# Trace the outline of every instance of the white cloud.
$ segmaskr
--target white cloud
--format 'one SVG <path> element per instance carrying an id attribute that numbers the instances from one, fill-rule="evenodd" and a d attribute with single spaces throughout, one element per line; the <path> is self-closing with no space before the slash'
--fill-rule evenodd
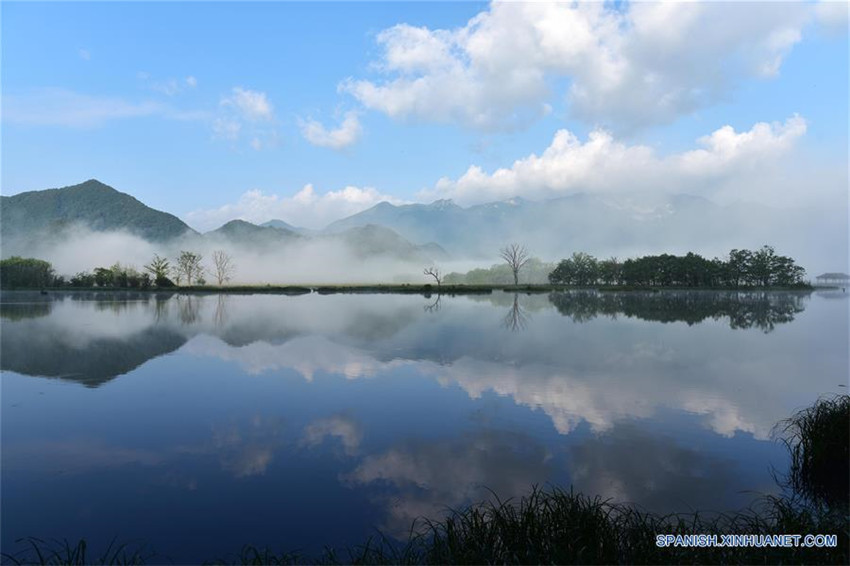
<path id="1" fill-rule="evenodd" d="M 79 49 L 78 52 L 79 57 L 83 60 L 88 61 L 91 59 L 91 52 L 87 49 Z"/>
<path id="2" fill-rule="evenodd" d="M 352 145 L 358 141 L 362 132 L 362 128 L 358 116 L 356 112 L 347 112 L 339 127 L 335 129 L 327 129 L 320 122 L 313 120 L 300 121 L 300 127 L 303 137 L 310 143 L 317 146 L 329 148 L 337 150 L 343 149 Z"/>
<path id="3" fill-rule="evenodd" d="M 234 87 L 230 96 L 222 97 L 220 104 L 224 107 L 229 107 L 234 109 L 240 117 L 246 120 L 255 122 L 270 121 L 274 120 L 274 113 L 272 104 L 269 101 L 266 93 L 257 91 L 248 90 L 241 87 Z"/>
<path id="4" fill-rule="evenodd" d="M 154 80 L 151 74 L 140 70 L 137 74 L 137 78 L 145 83 L 148 88 L 153 91 L 168 96 L 174 96 L 188 89 L 197 87 L 197 79 L 193 76 L 189 76 L 184 79 L 172 78 L 161 80 Z"/>
<path id="5" fill-rule="evenodd" d="M 292 196 L 283 197 L 275 194 L 266 194 L 259 190 L 251 190 L 243 193 L 237 202 L 214 209 L 198 210 L 190 212 L 184 217 L 187 223 L 203 231 L 213 229 L 233 219 L 240 219 L 259 224 L 276 218 L 298 226 L 312 228 L 322 228 L 334 220 L 357 213 L 383 201 L 400 204 L 404 201 L 380 193 L 376 188 L 348 186 L 336 191 L 329 191 L 323 194 L 317 194 L 312 184 L 308 184 Z"/>
<path id="6" fill-rule="evenodd" d="M 182 91 L 182 86 L 177 79 L 170 79 L 163 81 L 155 82 L 150 85 L 150 88 L 155 91 L 168 96 L 173 96 Z"/>
<path id="7" fill-rule="evenodd" d="M 234 141 L 238 139 L 242 128 L 241 123 L 232 119 L 222 118 L 218 118 L 213 121 L 212 127 L 215 137 L 222 139 Z"/>
<path id="8" fill-rule="evenodd" d="M 738 133 L 729 125 L 697 140 L 700 148 L 661 157 L 648 145 L 630 145 L 618 140 L 604 130 L 593 130 L 584 142 L 568 130 L 559 130 L 548 147 L 539 155 L 533 154 L 514 162 L 510 168 L 501 168 L 489 173 L 477 166 L 472 166 L 458 179 L 441 178 L 433 189 L 423 191 L 420 195 L 423 199 L 450 198 L 466 204 L 485 202 L 521 196 L 533 199 L 551 198 L 578 191 L 619 192 L 652 191 L 687 192 L 715 196 L 731 184 L 740 189 L 745 180 L 764 178 L 767 167 L 788 152 L 796 140 L 805 134 L 807 128 L 805 120 L 795 115 L 782 124 L 757 123 L 748 131 Z M 770 190 L 763 182 L 756 182 L 734 197 L 769 197 L 763 193 Z"/>
<path id="9" fill-rule="evenodd" d="M 234 144 L 238 143 L 244 133 L 248 139 L 250 147 L 257 151 L 276 144 L 278 139 L 275 127 L 275 118 L 273 106 L 264 92 L 248 90 L 241 87 L 234 87 L 229 95 L 221 97 L 219 105 L 219 116 L 212 121 L 213 138 L 226 140 Z M 195 81 L 194 77 L 188 77 L 186 81 Z"/>
<path id="10" fill-rule="evenodd" d="M 552 79 L 567 78 L 571 81 L 567 95 L 573 115 L 581 119 L 627 130 L 668 121 L 711 104 L 728 93 L 744 78 L 776 76 L 787 53 L 802 37 L 802 27 L 810 20 L 812 7 L 803 4 L 683 3 L 634 3 L 620 8 L 601 3 L 495 3 L 474 17 L 463 28 L 443 30 L 399 24 L 378 34 L 377 40 L 383 51 L 374 67 L 385 76 L 380 80 L 347 80 L 339 86 L 366 106 L 395 118 L 457 123 L 486 130 L 519 128 L 550 111 Z"/>
<path id="11" fill-rule="evenodd" d="M 22 95 L 14 94 L 4 95 L 3 106 L 3 120 L 12 123 L 41 126 L 61 126 L 83 128 L 98 127 L 111 120 L 140 117 L 169 113 L 169 108 L 152 101 L 131 102 L 117 97 L 90 95 L 59 88 L 49 88 L 32 91 Z"/>
<path id="12" fill-rule="evenodd" d="M 817 21 L 828 34 L 835 35 L 846 35 L 848 32 L 848 11 L 850 11 L 850 5 L 845 1 L 827 1 L 816 4 L 815 13 Z"/>

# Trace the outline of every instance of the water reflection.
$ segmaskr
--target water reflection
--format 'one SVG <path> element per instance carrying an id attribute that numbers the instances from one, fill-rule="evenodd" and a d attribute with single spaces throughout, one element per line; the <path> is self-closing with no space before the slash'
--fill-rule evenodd
<path id="1" fill-rule="evenodd" d="M 660 513 L 672 513 L 684 510 L 698 510 L 705 512 L 734 509 L 739 496 L 727 487 L 742 484 L 742 476 L 758 476 L 727 455 L 717 453 L 709 449 L 680 444 L 666 433 L 651 433 L 628 423 L 617 425 L 604 435 L 594 436 L 579 444 L 571 446 L 569 464 L 573 484 L 580 492 L 598 494 L 603 498 L 624 502 L 638 502 L 644 507 Z M 769 477 L 763 476 L 760 480 L 753 478 L 750 487 L 754 492 L 768 493 L 776 489 Z"/>
<path id="2" fill-rule="evenodd" d="M 102 303 L 52 302 L 46 303 L 49 314 L 38 318 L 26 317 L 7 323 L 4 315 L 0 347 L 0 368 L 27 375 L 54 377 L 75 381 L 90 387 L 96 387 L 119 375 L 127 373 L 152 359 L 175 351 L 186 343 L 187 337 L 164 325 L 158 325 L 146 302 L 118 302 L 115 306 L 104 308 Z M 6 312 L 19 310 L 17 305 L 3 305 Z"/>
<path id="3" fill-rule="evenodd" d="M 223 425 L 219 424 L 212 426 L 212 440 L 209 450 L 217 455 L 222 469 L 236 478 L 242 478 L 265 474 L 277 450 L 282 444 L 283 421 L 278 418 L 267 418 L 260 415 L 253 415 L 247 423 L 229 422 Z"/>
<path id="4" fill-rule="evenodd" d="M 488 497 L 488 488 L 505 497 L 523 495 L 534 484 L 556 483 L 664 512 L 694 508 L 724 510 L 747 504 L 753 491 L 771 490 L 770 464 L 783 469 L 783 450 L 769 441 L 773 424 L 848 380 L 848 301 L 796 295 L 674 294 L 666 298 L 648 294 L 494 295 L 477 297 L 444 297 L 430 310 L 420 296 L 182 296 L 126 295 L 113 307 L 85 295 L 58 295 L 45 300 L 2 294 L 3 444 L 4 541 L 14 536 L 75 536 L 63 530 L 85 502 L 91 529 L 109 530 L 121 510 L 130 536 L 174 537 L 177 562 L 216 555 L 207 547 L 203 555 L 179 555 L 189 532 L 219 533 L 226 553 L 246 542 L 283 544 L 280 532 L 288 533 L 291 547 L 363 541 L 374 524 L 405 535 L 413 518 Z M 44 517 L 34 513 L 52 500 L 69 501 L 48 533 Z M 114 380 L 97 391 L 22 376 L 51 376 L 93 387 Z M 38 316 L 5 316 L 28 302 L 38 303 Z M 167 515 L 174 521 L 159 534 L 146 531 Z M 122 497 L 123 509 L 110 510 L 112 499 L 104 493 Z"/>
<path id="5" fill-rule="evenodd" d="M 516 332 L 527 328 L 530 316 L 527 312 L 521 305 L 519 301 L 519 295 L 514 292 L 512 305 L 504 317 L 502 322 L 502 326 L 507 329 Z"/>
<path id="6" fill-rule="evenodd" d="M 43 317 L 49 315 L 52 309 L 52 302 L 44 301 L 40 302 L 25 302 L 10 304 L 6 304 L 0 303 L 0 318 L 13 322 L 26 319 Z"/>
<path id="7" fill-rule="evenodd" d="M 315 420 L 305 427 L 301 442 L 301 446 L 314 447 L 322 444 L 328 439 L 334 439 L 338 440 L 346 455 L 351 456 L 357 454 L 363 437 L 363 427 L 357 419 L 349 415 L 343 414 L 338 414 L 330 417 Z"/>
<path id="8" fill-rule="evenodd" d="M 777 325 L 794 321 L 794 316 L 804 311 L 804 302 L 810 294 L 805 292 L 710 292 L 678 291 L 613 293 L 589 291 L 553 293 L 548 296 L 558 312 L 578 323 L 590 321 L 600 315 L 615 319 L 620 315 L 664 323 L 681 321 L 693 326 L 708 319 L 716 320 L 727 317 L 730 328 L 739 329 L 757 328 L 766 333 L 771 332 Z"/>
<path id="9" fill-rule="evenodd" d="M 390 486 L 392 490 L 375 493 L 375 501 L 386 510 L 387 516 L 382 526 L 384 530 L 401 538 L 407 535 L 414 520 L 421 517 L 442 517 L 449 508 L 486 499 L 493 491 L 506 499 L 526 494 L 532 485 L 545 483 L 554 477 L 552 455 L 547 448 L 526 434 L 503 430 L 484 430 L 454 437 L 425 440 L 418 438 L 410 439 L 379 453 L 364 457 L 353 470 L 341 475 L 341 481 L 350 486 Z"/>
<path id="10" fill-rule="evenodd" d="M 832 388 L 846 381 L 846 343 L 834 356 L 814 357 L 803 339 L 764 342 L 752 334 L 736 334 L 696 322 L 728 318 L 731 329 L 757 328 L 765 332 L 802 314 L 808 299 L 798 294 L 671 293 L 669 297 L 637 293 L 576 293 L 530 296 L 501 293 L 482 298 L 451 298 L 436 318 L 421 309 L 418 296 L 186 296 L 125 298 L 108 308 L 74 295 L 50 303 L 48 316 L 3 321 L 1 369 L 31 375 L 56 377 L 95 386 L 137 368 L 148 360 L 184 348 L 189 353 L 238 363 L 248 374 L 294 371 L 309 381 L 318 373 L 342 375 L 350 379 L 374 377 L 409 366 L 443 384 L 461 387 L 473 400 L 490 391 L 548 415 L 556 429 L 564 435 L 585 421 L 598 431 L 607 430 L 624 417 L 650 418 L 661 407 L 673 407 L 704 416 L 706 425 L 725 437 L 741 431 L 766 439 L 770 427 L 788 411 L 760 401 L 775 382 L 788 383 L 792 389 L 809 391 L 799 375 L 816 375 Z M 684 334 L 666 324 L 636 327 L 627 320 L 684 322 L 693 329 Z M 839 327 L 817 329 L 837 344 L 847 334 L 846 323 L 829 322 Z M 499 327 L 526 332 L 511 335 L 498 331 Z M 488 306 L 492 303 L 509 308 L 506 313 Z M 802 326 L 800 336 L 812 333 Z"/>
<path id="11" fill-rule="evenodd" d="M 438 294 L 433 302 L 430 303 L 423 306 L 423 311 L 432 313 L 435 312 L 439 312 L 441 306 L 441 302 L 442 296 Z"/>

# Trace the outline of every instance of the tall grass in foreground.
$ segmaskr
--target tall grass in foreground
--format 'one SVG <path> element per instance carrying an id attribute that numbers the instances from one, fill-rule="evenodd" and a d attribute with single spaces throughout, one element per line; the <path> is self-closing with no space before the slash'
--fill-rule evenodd
<path id="1" fill-rule="evenodd" d="M 143 546 L 132 547 L 127 544 L 117 544 L 114 539 L 103 552 L 93 555 L 89 551 L 86 540 L 82 539 L 73 545 L 68 541 L 51 540 L 47 541 L 33 537 L 29 537 L 16 542 L 22 543 L 23 547 L 19 552 L 13 554 L 5 553 L 0 554 L 0 563 L 21 564 L 34 564 L 56 566 L 83 566 L 87 565 L 108 566 L 138 565 L 151 563 L 156 556 Z"/>
<path id="2" fill-rule="evenodd" d="M 533 487 L 530 494 L 519 499 L 502 501 L 494 494 L 490 500 L 452 511 L 443 521 L 420 520 L 412 526 L 408 541 L 398 542 L 381 535 L 368 539 L 366 543 L 341 550 L 328 548 L 319 556 L 307 557 L 292 553 L 279 553 L 247 545 L 237 554 L 211 563 L 218 564 L 668 564 L 850 564 L 850 505 L 848 501 L 850 428 L 850 396 L 844 395 L 820 400 L 777 426 L 793 458 L 788 483 L 792 493 L 778 497 L 763 497 L 744 511 L 719 515 L 691 514 L 655 515 L 630 505 L 619 504 L 555 487 Z M 784 548 L 764 547 L 734 548 L 656 547 L 658 534 L 801 534 L 835 534 L 838 544 L 836 548 Z M 37 539 L 27 539 L 28 547 L 15 554 L 2 554 L 2 561 L 17 564 L 143 564 L 148 557 L 138 551 L 127 553 L 125 546 L 113 548 L 94 560 L 88 560 L 86 543 L 45 543 Z"/>
<path id="3" fill-rule="evenodd" d="M 295 553 L 278 553 L 248 545 L 237 554 L 214 561 L 210 564 L 615 564 L 848 564 L 848 515 L 784 498 L 765 498 L 743 512 L 708 517 L 698 514 L 657 516 L 626 505 L 620 505 L 559 488 L 535 489 L 527 496 L 516 500 L 501 501 L 496 498 L 453 512 L 443 521 L 423 521 L 421 529 L 402 544 L 379 535 L 363 544 L 342 550 L 328 548 L 319 556 L 301 556 Z M 660 548 L 655 545 L 656 534 L 837 534 L 837 548 Z M 122 556 L 113 551 L 96 560 L 88 561 L 83 540 L 76 546 L 45 550 L 32 539 L 31 553 L 4 556 L 4 562 L 19 564 L 144 564 L 146 558 L 138 553 Z M 161 558 L 150 563 L 164 563 Z"/>
<path id="4" fill-rule="evenodd" d="M 791 465 L 787 482 L 792 490 L 814 502 L 833 507 L 850 505 L 850 395 L 838 395 L 820 399 L 816 404 L 797 413 L 787 420 L 780 422 L 777 428 L 791 455 Z"/>

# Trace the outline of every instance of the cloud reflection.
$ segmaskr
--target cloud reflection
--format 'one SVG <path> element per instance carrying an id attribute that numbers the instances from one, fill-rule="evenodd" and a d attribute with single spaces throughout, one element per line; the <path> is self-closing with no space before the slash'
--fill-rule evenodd
<path id="1" fill-rule="evenodd" d="M 351 416 L 339 414 L 327 418 L 315 420 L 305 427 L 301 442 L 302 446 L 313 447 L 320 445 L 328 438 L 338 439 L 347 455 L 353 455 L 357 453 L 363 438 L 362 426 Z"/>
<path id="2" fill-rule="evenodd" d="M 510 431 L 483 430 L 454 437 L 429 440 L 413 439 L 380 453 L 364 457 L 355 469 L 339 477 L 348 486 L 391 487 L 387 493 L 375 488 L 375 500 L 386 509 L 387 517 L 384 529 L 397 536 L 405 536 L 415 519 L 422 517 L 437 518 L 445 515 L 448 509 L 488 498 L 491 490 L 503 498 L 525 495 L 532 485 L 546 483 L 552 476 L 551 454 L 545 448 L 527 435 Z"/>

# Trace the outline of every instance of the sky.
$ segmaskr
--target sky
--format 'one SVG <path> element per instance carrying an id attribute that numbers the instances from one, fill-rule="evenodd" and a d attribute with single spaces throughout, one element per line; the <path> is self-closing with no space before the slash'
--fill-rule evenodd
<path id="1" fill-rule="evenodd" d="M 196 229 L 210 230 L 236 217 L 259 223 L 274 218 L 313 229 L 381 202 L 408 203 L 448 198 L 464 206 L 519 196 L 538 200 L 586 191 L 627 196 L 653 190 L 700 195 L 721 204 L 739 202 L 848 211 L 848 3 L 525 3 L 445 2 L 79 3 L 2 2 L 0 192 L 7 194 L 72 185 L 94 177 L 152 206 L 178 215 Z"/>

